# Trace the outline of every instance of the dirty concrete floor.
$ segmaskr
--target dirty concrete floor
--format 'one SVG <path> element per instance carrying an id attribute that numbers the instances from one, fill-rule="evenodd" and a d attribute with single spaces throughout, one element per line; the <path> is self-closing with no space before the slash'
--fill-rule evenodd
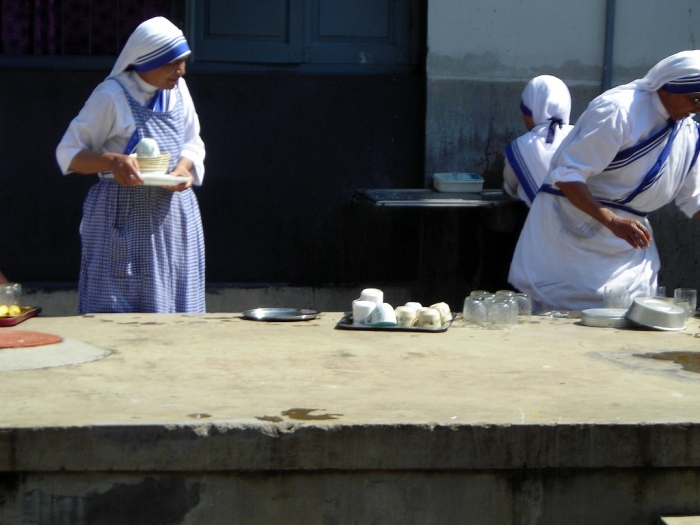
<path id="1" fill-rule="evenodd" d="M 402 424 L 589 424 L 697 422 L 700 418 L 699 319 L 691 318 L 685 331 L 671 332 L 584 327 L 575 319 L 533 318 L 533 322 L 503 332 L 461 326 L 459 320 L 444 334 L 340 330 L 335 328 L 343 313 L 326 312 L 313 321 L 272 323 L 243 320 L 240 314 L 110 314 L 81 317 L 37 317 L 3 330 L 30 330 L 60 335 L 67 340 L 47 352 L 61 353 L 73 350 L 70 341 L 94 350 L 94 359 L 68 364 L 46 362 L 46 368 L 0 371 L 0 428 L 34 428 L 57 426 L 159 424 L 188 424 L 196 421 L 245 423 L 293 421 L 329 425 Z M 8 348 L 0 353 L 30 351 Z"/>

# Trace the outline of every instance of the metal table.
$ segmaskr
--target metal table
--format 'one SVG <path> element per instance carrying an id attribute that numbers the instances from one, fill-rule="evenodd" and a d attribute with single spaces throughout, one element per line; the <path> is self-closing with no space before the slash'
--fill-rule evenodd
<path id="1" fill-rule="evenodd" d="M 523 203 L 496 189 L 488 189 L 478 193 L 439 192 L 432 189 L 355 189 L 352 199 L 354 204 L 377 210 L 411 210 L 418 215 L 420 223 L 416 233 L 420 236 L 419 259 L 419 279 L 423 288 L 416 296 L 434 295 L 445 298 L 448 303 L 461 304 L 464 298 L 463 290 L 485 287 L 489 289 L 499 289 L 505 286 L 506 264 L 510 263 L 510 251 L 505 262 L 502 242 L 514 242 L 510 238 L 503 240 L 504 235 L 509 236 L 516 227 L 518 208 Z M 443 214 L 439 219 L 434 218 L 436 213 Z"/>
<path id="2" fill-rule="evenodd" d="M 510 205 L 518 202 L 500 190 L 484 190 L 478 193 L 454 193 L 438 192 L 432 189 L 356 189 L 353 198 L 353 202 L 369 204 L 376 206 L 391 207 L 434 208 L 490 208 Z"/>

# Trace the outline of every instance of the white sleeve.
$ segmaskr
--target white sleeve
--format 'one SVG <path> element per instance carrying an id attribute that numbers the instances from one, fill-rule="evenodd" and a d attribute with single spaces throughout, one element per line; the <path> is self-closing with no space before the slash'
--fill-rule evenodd
<path id="1" fill-rule="evenodd" d="M 700 211 L 700 159 L 696 159 L 695 163 L 686 177 L 674 200 L 677 207 L 688 217 L 692 217 Z"/>
<path id="2" fill-rule="evenodd" d="M 92 93 L 77 116 L 71 122 L 56 150 L 56 157 L 60 168 L 63 174 L 69 174 L 69 166 L 73 158 L 79 151 L 86 149 L 97 152 L 113 151 L 122 152 L 135 128 L 131 111 L 124 111 L 122 106 L 127 104 L 124 96 L 115 96 L 115 92 L 103 82 Z"/>
<path id="3" fill-rule="evenodd" d="M 625 123 L 627 119 L 626 110 L 618 105 L 611 103 L 604 103 L 596 107 L 588 109 L 577 122 L 573 130 L 569 133 L 553 156 L 548 180 L 552 184 L 559 182 L 586 182 L 589 177 L 599 174 L 607 167 L 620 150 L 625 142 Z"/>
<path id="4" fill-rule="evenodd" d="M 519 199 L 518 193 L 518 189 L 519 183 L 516 175 L 507 157 L 505 157 L 505 163 L 503 173 L 503 188 L 505 192 L 509 195 L 514 198 Z"/>
<path id="5" fill-rule="evenodd" d="M 194 185 L 202 185 L 205 170 L 204 165 L 205 151 L 205 147 L 200 135 L 200 124 L 191 95 L 183 78 L 181 78 L 178 84 L 179 89 L 182 96 L 183 106 L 183 124 L 185 131 L 185 136 L 182 150 L 180 156 L 189 159 L 193 165 L 193 173 L 195 180 Z"/>

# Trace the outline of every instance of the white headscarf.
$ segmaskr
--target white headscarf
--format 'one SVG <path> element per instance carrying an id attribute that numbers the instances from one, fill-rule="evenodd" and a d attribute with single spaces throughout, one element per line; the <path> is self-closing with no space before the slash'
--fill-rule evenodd
<path id="1" fill-rule="evenodd" d="M 536 126 L 550 121 L 550 132 L 552 138 L 557 126 L 569 124 L 571 108 L 571 95 L 563 81 L 556 77 L 549 75 L 542 75 L 534 78 L 527 84 L 522 93 L 520 107 L 524 114 L 532 117 Z M 553 142 L 548 138 L 547 143 Z"/>
<path id="2" fill-rule="evenodd" d="M 700 93 L 700 50 L 687 50 L 672 55 L 662 60 L 652 67 L 644 77 L 613 89 L 613 90 L 636 89 L 647 91 L 655 91 L 662 88 L 670 93 Z"/>
<path id="3" fill-rule="evenodd" d="M 112 76 L 131 68 L 137 71 L 150 71 L 168 63 L 188 56 L 191 52 L 182 31 L 164 17 L 155 17 L 140 24 L 129 37 L 110 74 Z"/>

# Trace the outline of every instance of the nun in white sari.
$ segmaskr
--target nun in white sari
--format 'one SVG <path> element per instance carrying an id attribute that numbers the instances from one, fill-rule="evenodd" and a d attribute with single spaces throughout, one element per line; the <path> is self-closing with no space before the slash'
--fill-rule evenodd
<path id="1" fill-rule="evenodd" d="M 531 295 L 534 310 L 578 310 L 604 306 L 603 293 L 606 286 L 625 286 L 633 297 L 655 289 L 660 262 L 647 215 L 673 201 L 688 217 L 697 217 L 700 210 L 700 168 L 697 161 L 699 144 L 698 126 L 691 117 L 700 107 L 700 50 L 680 52 L 659 62 L 643 78 L 608 91 L 593 100 L 553 157 L 550 171 L 533 204 L 516 247 L 508 280 L 515 288 Z"/>
<path id="2" fill-rule="evenodd" d="M 569 123 L 571 108 L 571 97 L 568 88 L 559 78 L 549 75 L 542 75 L 534 78 L 527 84 L 522 93 L 520 107 L 525 125 L 528 132 L 509 143 L 505 150 L 504 183 L 504 190 L 511 196 L 521 200 L 530 207 L 548 171 L 553 154 L 573 127 Z"/>
<path id="3" fill-rule="evenodd" d="M 116 312 L 205 312 L 204 240 L 198 203 L 191 186 L 203 184 L 205 151 L 196 110 L 183 77 L 190 50 L 182 32 L 165 18 L 157 17 L 144 22 L 132 33 L 109 76 L 95 89 L 76 118 L 72 121 L 56 151 L 57 160 L 63 174 L 76 173 L 98 176 L 83 205 L 83 217 L 80 228 L 82 251 L 79 281 L 79 313 Z M 135 158 L 130 155 L 140 140 L 146 137 L 155 139 L 161 153 L 170 152 L 169 175 L 186 178 L 187 182 L 162 187 L 146 185 Z"/>

